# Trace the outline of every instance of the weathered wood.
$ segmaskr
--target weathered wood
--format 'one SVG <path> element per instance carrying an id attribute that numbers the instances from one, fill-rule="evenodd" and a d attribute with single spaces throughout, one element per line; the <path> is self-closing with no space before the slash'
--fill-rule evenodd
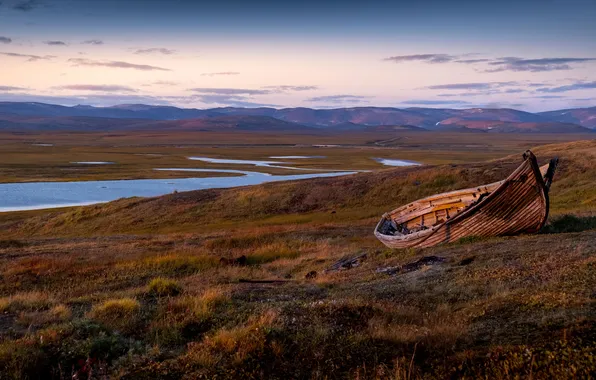
<path id="1" fill-rule="evenodd" d="M 453 242 L 468 236 L 477 236 L 482 237 L 518 234 L 524 232 L 538 232 L 544 225 L 547 219 L 549 205 L 548 192 L 558 160 L 553 158 L 548 166 L 538 167 L 536 157 L 528 150 L 524 155 L 524 161 L 508 178 L 502 181 L 486 185 L 434 195 L 408 204 L 385 214 L 375 228 L 375 236 L 389 248 L 428 247 L 443 243 Z"/>
<path id="2" fill-rule="evenodd" d="M 336 271 L 344 269 L 350 269 L 360 264 L 360 261 L 364 260 L 367 256 L 366 252 L 361 254 L 354 257 L 344 258 L 338 261 L 324 271 L 329 272 Z"/>

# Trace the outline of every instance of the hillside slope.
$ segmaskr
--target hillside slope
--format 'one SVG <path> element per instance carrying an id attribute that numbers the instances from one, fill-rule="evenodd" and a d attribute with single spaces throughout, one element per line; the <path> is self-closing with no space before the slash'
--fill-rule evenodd
<path id="1" fill-rule="evenodd" d="M 557 122 L 516 122 L 493 120 L 474 120 L 464 119 L 457 117 L 453 117 L 441 121 L 435 128 L 437 130 L 447 130 L 466 129 L 494 133 L 590 133 L 592 130 L 576 124 Z"/>
<path id="2" fill-rule="evenodd" d="M 201 119 L 187 119 L 171 121 L 149 122 L 134 127 L 138 129 L 151 130 L 201 131 L 230 131 L 234 130 L 245 131 L 286 131 L 301 132 L 316 131 L 316 129 L 302 125 L 277 119 L 269 116 L 250 116 L 243 115 L 239 116 L 223 116 Z"/>
<path id="3" fill-rule="evenodd" d="M 520 156 L 515 155 L 497 161 L 470 165 L 429 166 L 393 169 L 342 177 L 267 184 L 241 188 L 187 192 L 154 198 L 132 198 L 101 205 L 78 208 L 58 214 L 50 213 L 43 217 L 31 219 L 18 226 L 19 231 L 34 235 L 87 235 L 92 231 L 101 234 L 170 231 L 174 229 L 186 231 L 220 223 L 243 224 L 253 219 L 283 215 L 314 213 L 325 213 L 336 209 L 336 214 L 328 215 L 326 220 L 336 220 L 341 215 L 344 222 L 354 219 L 361 220 L 372 217 L 376 218 L 384 210 L 436 193 L 491 183 L 507 177 L 521 162 Z M 561 161 L 551 193 L 553 213 L 573 211 L 589 212 L 596 210 L 596 187 L 592 186 L 596 178 L 596 140 L 547 145 L 534 150 L 541 163 L 545 163 L 554 156 L 558 156 Z M 14 227 L 0 224 L 0 236 L 9 235 Z"/>
<path id="4" fill-rule="evenodd" d="M 363 129 L 368 126 L 401 125 L 410 125 L 427 129 L 441 129 L 441 124 L 450 124 L 450 120 L 472 123 L 482 121 L 493 122 L 498 121 L 508 124 L 508 128 L 500 128 L 501 132 L 528 130 L 535 132 L 545 132 L 552 131 L 556 122 L 565 124 L 557 127 L 558 132 L 572 131 L 580 126 L 595 128 L 596 117 L 592 108 L 544 112 L 536 114 L 513 109 L 501 108 L 479 108 L 463 109 L 429 108 L 358 107 L 327 109 L 316 109 L 303 107 L 278 109 L 266 107 L 250 108 L 227 107 L 208 109 L 186 109 L 169 106 L 157 106 L 138 104 L 119 105 L 108 107 L 95 107 L 82 105 L 71 107 L 39 103 L 22 103 L 0 102 L 0 115 L 22 116 L 28 118 L 37 117 L 44 127 L 51 126 L 51 121 L 66 123 L 69 119 L 71 128 L 73 121 L 82 118 L 132 119 L 127 128 L 135 127 L 135 120 L 144 119 L 163 121 L 194 120 L 227 117 L 236 117 L 273 119 L 318 128 L 333 128 L 341 130 L 354 129 Z M 4 129 L 11 126 L 8 120 L 4 120 Z M 514 128 L 511 123 L 519 123 Z"/>
<path id="5" fill-rule="evenodd" d="M 59 376 L 66 367 L 78 378 L 93 376 L 127 379 L 236 378 L 417 379 L 474 378 L 590 378 L 596 358 L 596 216 L 596 169 L 596 140 L 538 147 L 533 150 L 542 161 L 559 154 L 562 163 L 552 186 L 552 220 L 545 234 L 467 241 L 421 250 L 388 250 L 375 239 L 371 231 L 381 212 L 426 195 L 504 178 L 520 161 L 519 155 L 475 165 L 406 168 L 335 178 L 269 184 L 235 189 L 198 191 L 145 199 L 127 199 L 108 204 L 64 210 L 0 214 L 0 372 L 4 378 L 19 379 Z M 341 258 L 361 256 L 357 266 L 337 271 L 327 270 Z"/>
<path id="6" fill-rule="evenodd" d="M 11 114 L 0 114 L 0 131 L 36 132 L 53 131 L 101 132 L 114 131 L 290 131 L 297 132 L 315 130 L 314 128 L 292 123 L 266 116 L 220 116 L 198 119 L 188 119 L 159 121 L 148 119 L 116 118 L 73 116 L 68 117 L 38 116 L 27 116 Z"/>
<path id="7" fill-rule="evenodd" d="M 218 114 L 209 110 L 187 109 L 165 106 L 137 105 L 122 105 L 110 107 L 97 107 L 82 105 L 71 107 L 51 104 L 30 102 L 23 103 L 19 102 L 0 102 L 0 113 L 8 113 L 26 116 L 69 117 L 94 117 L 109 118 L 142 119 L 169 120 L 214 116 L 218 116 Z"/>
<path id="8" fill-rule="evenodd" d="M 588 128 L 596 129 L 596 107 L 589 108 L 569 109 L 552 111 L 542 112 L 538 114 L 547 118 L 561 122 L 578 124 Z"/>

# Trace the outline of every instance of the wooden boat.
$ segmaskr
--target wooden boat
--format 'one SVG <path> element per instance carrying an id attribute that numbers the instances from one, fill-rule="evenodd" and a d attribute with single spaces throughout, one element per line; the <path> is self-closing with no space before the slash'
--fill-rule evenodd
<path id="1" fill-rule="evenodd" d="M 537 232 L 545 225 L 548 216 L 549 206 L 548 194 L 558 161 L 557 157 L 552 159 L 549 164 L 539 167 L 535 156 L 530 150 L 523 154 L 523 162 L 509 177 L 502 181 L 481 186 L 434 195 L 408 204 L 385 214 L 375 228 L 375 235 L 382 243 L 391 248 L 428 247 L 444 243 L 454 242 L 465 237 L 480 237 L 510 235 Z"/>

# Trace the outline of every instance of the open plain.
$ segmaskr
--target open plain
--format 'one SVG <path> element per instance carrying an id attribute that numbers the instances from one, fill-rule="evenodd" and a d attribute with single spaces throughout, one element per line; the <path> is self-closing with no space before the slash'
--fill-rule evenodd
<path id="1" fill-rule="evenodd" d="M 101 136 L 73 140 L 71 135 L 2 135 L 2 177 L 5 181 L 70 180 L 69 161 L 110 161 L 118 164 L 87 168 L 77 179 L 146 178 L 166 174 L 151 170 L 157 167 L 231 167 L 187 160 L 187 155 L 250 160 L 293 155 L 326 157 L 293 161 L 294 166 L 333 169 L 356 169 L 368 171 L 343 177 L 264 184 L 258 186 L 179 193 L 153 198 L 130 198 L 104 204 L 69 209 L 0 213 L 0 366 L 3 378 L 172 378 L 507 378 L 590 378 L 596 362 L 596 230 L 596 140 L 569 142 L 567 135 L 511 135 L 482 142 L 470 134 L 430 134 L 404 133 L 382 142 L 380 136 L 301 136 L 299 143 L 289 144 L 293 138 L 261 136 L 260 144 L 240 138 L 231 145 L 214 136 Z M 551 217 L 545 231 L 539 235 L 464 240 L 455 244 L 420 250 L 390 250 L 381 245 L 371 233 L 382 212 L 428 195 L 504 179 L 520 162 L 520 154 L 531 146 L 542 164 L 555 155 L 562 159 L 551 192 Z M 398 168 L 383 167 L 374 157 L 415 160 L 427 165 Z M 352 269 L 328 270 L 339 259 L 362 256 Z M 282 172 L 286 169 L 232 165 L 243 170 Z M 424 265 L 417 261 L 434 256 L 442 260 Z M 31 146 L 38 141 L 54 146 Z"/>

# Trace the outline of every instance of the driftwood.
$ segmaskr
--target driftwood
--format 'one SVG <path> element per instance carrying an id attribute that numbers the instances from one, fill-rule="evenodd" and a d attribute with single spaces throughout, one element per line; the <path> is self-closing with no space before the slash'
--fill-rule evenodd
<path id="1" fill-rule="evenodd" d="M 359 266 L 361 261 L 366 260 L 367 256 L 366 252 L 354 257 L 341 259 L 325 270 L 325 273 L 342 270 L 349 269 Z"/>
<path id="2" fill-rule="evenodd" d="M 537 232 L 544 226 L 548 216 L 549 200 L 548 195 L 558 160 L 553 158 L 549 164 L 539 168 L 536 157 L 528 150 L 523 156 L 523 163 L 508 177 L 502 181 L 467 189 L 459 190 L 435 195 L 410 203 L 385 214 L 375 228 L 375 235 L 382 243 L 391 248 L 428 247 L 443 243 L 456 242 L 463 238 L 472 236 L 485 237 Z"/>
<path id="3" fill-rule="evenodd" d="M 376 273 L 382 273 L 390 275 L 394 275 L 398 273 L 405 273 L 415 271 L 420 269 L 425 266 L 433 265 L 439 263 L 447 262 L 447 258 L 436 256 L 426 256 L 414 262 L 402 265 L 403 266 L 397 266 L 377 269 Z"/>

